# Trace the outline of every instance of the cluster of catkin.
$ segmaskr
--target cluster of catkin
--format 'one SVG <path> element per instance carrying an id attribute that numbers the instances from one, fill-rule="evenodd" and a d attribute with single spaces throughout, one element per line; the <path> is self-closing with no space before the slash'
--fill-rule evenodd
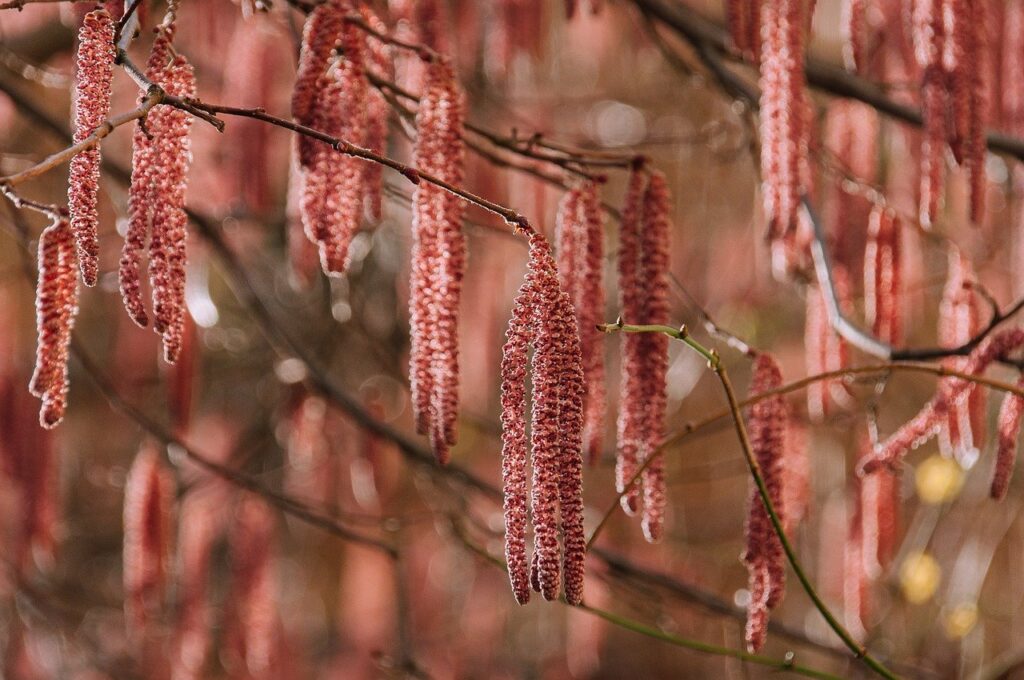
<path id="1" fill-rule="evenodd" d="M 766 640 L 769 612 L 781 602 L 784 593 L 785 577 L 785 553 L 757 487 L 752 482 L 748 503 L 748 516 L 745 529 L 746 547 L 742 557 L 749 574 L 749 601 L 747 609 L 746 642 L 751 651 L 760 650 Z M 783 504 L 783 457 L 786 444 L 789 415 L 785 402 L 779 394 L 756 402 L 750 409 L 749 422 L 751 448 L 777 516 L 781 519 L 785 516 Z M 780 387 L 782 383 L 781 371 L 775 359 L 769 354 L 760 353 L 755 358 L 750 392 L 754 396 Z"/>
<path id="2" fill-rule="evenodd" d="M 381 152 L 386 142 L 387 108 L 381 93 L 370 88 L 366 70 L 369 63 L 387 76 L 391 62 L 387 47 L 367 40 L 365 31 L 345 19 L 349 13 L 358 14 L 371 25 L 380 25 L 379 19 L 368 10 L 346 0 L 330 0 L 314 8 L 305 24 L 296 79 L 292 97 L 292 114 L 297 122 L 334 137 Z M 323 142 L 307 136 L 300 136 L 296 143 L 301 188 L 300 215 L 305 235 L 317 246 L 323 271 L 329 275 L 341 276 L 350 266 L 350 246 L 361 225 L 365 207 L 373 218 L 380 217 L 380 170 Z"/>
<path id="3" fill-rule="evenodd" d="M 415 423 L 418 433 L 429 436 L 437 461 L 446 463 L 457 437 L 457 413 L 459 402 L 458 314 L 466 263 L 466 246 L 462 226 L 464 204 L 460 198 L 432 183 L 420 182 L 413 193 L 413 236 L 410 272 L 410 380 Z M 464 151 L 462 138 L 464 101 L 451 66 L 446 60 L 436 59 L 428 63 L 424 80 L 424 90 L 416 117 L 415 167 L 453 185 L 462 183 Z"/>
<path id="4" fill-rule="evenodd" d="M 583 521 L 582 476 L 582 451 L 584 375 L 575 315 L 568 294 L 559 287 L 557 270 L 547 242 L 541 234 L 531 234 L 528 272 L 515 300 L 501 362 L 502 468 L 506 538 L 506 558 L 515 599 L 521 604 L 528 602 L 531 586 L 548 600 L 557 598 L 563 581 L 566 601 L 577 605 L 582 599 L 586 544 Z M 527 447 L 526 382 L 532 346 L 532 407 L 529 454 Z M 527 556 L 527 522 L 532 511 L 534 546 L 531 560 Z M 532 480 L 528 482 L 528 465 L 532 467 Z M 558 545 L 560 527 L 563 546 Z"/>
<path id="5" fill-rule="evenodd" d="M 655 455 L 662 442 L 664 416 L 666 405 L 667 337 L 659 332 L 624 335 L 622 347 L 619 411 L 617 430 L 616 490 L 622 495 L 622 505 L 627 514 L 634 514 L 642 508 L 642 528 L 648 541 L 660 540 L 663 530 L 666 495 L 663 457 Z M 623 321 L 633 324 L 667 324 L 669 320 L 668 283 L 669 270 L 670 198 L 664 175 L 657 171 L 649 173 L 637 166 L 630 174 L 622 214 L 618 263 L 620 300 Z M 645 463 L 640 486 L 633 485 L 633 478 Z"/>
<path id="6" fill-rule="evenodd" d="M 989 117 L 986 91 L 988 47 L 986 0 L 918 0 L 912 7 L 913 39 L 917 63 L 921 71 L 921 94 L 924 128 L 920 167 L 921 178 L 919 220 L 926 227 L 933 223 L 937 215 L 944 182 L 946 150 L 950 150 L 956 162 L 967 170 L 970 186 L 970 219 L 977 223 L 982 219 L 985 206 L 986 127 Z"/>
<path id="7" fill-rule="evenodd" d="M 200 677 L 213 631 L 207 598 L 210 562 L 214 545 L 224 527 L 225 489 L 218 480 L 208 480 L 204 486 L 189 493 L 182 506 L 178 541 L 173 540 L 174 480 L 155 445 L 145 443 L 136 456 L 126 479 L 124 505 L 123 573 L 126 626 L 134 647 L 144 658 L 157 652 L 153 645 L 162 635 L 160 625 L 173 620 L 174 678 Z M 279 662 L 279 622 L 276 611 L 276 589 L 273 556 L 274 517 L 264 501 L 246 495 L 238 500 L 235 522 L 231 523 L 228 543 L 232 583 L 223 623 L 226 650 L 235 655 L 231 662 L 243 665 L 252 677 L 276 677 L 274 669 Z M 171 556 L 177 551 L 177 606 L 173 616 L 165 607 L 173 571 Z"/>
<path id="8" fill-rule="evenodd" d="M 140 326 L 148 326 L 149 318 L 143 298 L 141 279 L 142 257 L 148 236 L 148 271 L 152 300 L 153 328 L 162 338 L 165 361 L 173 364 L 181 352 L 186 319 L 185 296 L 187 221 L 185 206 L 188 172 L 191 161 L 190 129 L 191 117 L 183 111 L 166 105 L 153 109 L 133 135 L 132 171 L 128 202 L 129 219 L 119 267 L 120 288 L 126 309 L 133 320 Z M 167 21 L 158 30 L 146 68 L 146 76 L 169 94 L 180 97 L 195 97 L 194 69 L 186 58 L 172 48 L 175 31 L 174 21 Z"/>
<path id="9" fill-rule="evenodd" d="M 589 179 L 570 189 L 560 202 L 557 219 L 558 266 L 560 285 L 569 295 L 576 312 L 586 384 L 584 439 L 584 449 L 591 466 L 597 462 L 601 453 L 606 395 L 604 381 L 603 337 L 597 327 L 603 320 L 605 297 L 603 281 L 603 224 L 598 183 Z"/>

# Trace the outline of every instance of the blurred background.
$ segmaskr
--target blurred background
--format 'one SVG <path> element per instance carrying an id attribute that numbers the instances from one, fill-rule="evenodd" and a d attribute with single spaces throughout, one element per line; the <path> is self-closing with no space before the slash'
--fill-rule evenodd
<path id="1" fill-rule="evenodd" d="M 6 678 L 309 677 L 561 678 L 762 677 L 779 671 L 677 646 L 555 602 L 516 606 L 502 566 L 498 373 L 511 301 L 525 271 L 526 243 L 482 210 L 467 211 L 470 258 L 460 324 L 462 367 L 459 437 L 451 470 L 438 470 L 412 427 L 406 373 L 410 184 L 388 171 L 384 218 L 357 236 L 352 270 L 344 279 L 324 279 L 289 202 L 290 132 L 244 119 L 228 119 L 224 133 L 195 122 L 188 205 L 197 214 L 188 245 L 189 350 L 175 368 L 161 362 L 156 333 L 135 326 L 121 307 L 116 273 L 126 215 L 131 133 L 126 125 L 104 140 L 101 191 L 101 282 L 81 292 L 67 418 L 51 433 L 37 427 L 37 402 L 26 390 L 35 354 L 33 255 L 44 218 L 0 200 L 0 555 L 0 633 Z M 787 382 L 805 376 L 805 285 L 773 279 L 760 213 L 756 123 L 750 107 L 726 94 L 676 32 L 623 0 L 566 19 L 563 3 L 442 1 L 440 49 L 453 55 L 470 104 L 468 119 L 521 149 L 535 133 L 550 142 L 624 158 L 641 153 L 668 176 L 675 206 L 672 237 L 673 323 L 686 323 L 719 353 L 745 393 L 750 359 L 704 332 L 702 312 L 749 344 L 778 356 Z M 786 462 L 808 484 L 791 531 L 801 560 L 831 610 L 900 674 L 924 677 L 1010 678 L 1024 657 L 1021 485 L 1016 478 L 1005 502 L 988 499 L 993 441 L 983 442 L 977 464 L 942 457 L 935 442 L 914 451 L 901 475 L 893 557 L 868 579 L 850 574 L 848 547 L 858 490 L 853 468 L 874 426 L 884 439 L 935 392 L 934 378 L 897 373 L 884 382 L 851 383 L 844 401 L 821 418 L 809 418 L 805 391 L 788 394 L 796 428 L 806 434 L 806 455 Z M 749 476 L 729 420 L 721 419 L 675 441 L 666 451 L 670 496 L 669 528 L 661 545 L 646 544 L 636 522 L 615 510 L 589 557 L 585 602 L 664 634 L 742 650 L 747 577 L 741 553 Z M 18 172 L 67 145 L 76 27 L 92 3 L 33 3 L 0 12 L 0 176 Z M 181 0 L 177 46 L 196 67 L 200 99 L 287 114 L 303 13 L 286 1 Z M 125 476 L 138 450 L 149 444 L 166 453 L 177 481 L 172 585 L 160 617 L 159 652 L 140 653 L 125 633 L 122 587 L 122 511 Z M 1007 159 L 989 155 L 990 218 L 977 229 L 948 216 L 941 230 L 969 253 L 983 286 L 1006 307 L 1024 291 L 1018 212 Z M 467 156 L 467 189 L 523 213 L 553 238 L 555 211 L 567 178 L 562 169 L 475 137 Z M 866 676 L 792 578 L 785 601 L 775 612 L 765 654 L 843 677 Z M 904 240 L 909 346 L 934 346 L 936 317 L 946 271 L 946 245 L 909 227 Z M 863 250 L 868 202 L 830 164 L 828 126 L 835 99 L 815 91 L 815 200 L 823 214 L 848 198 L 850 269 Z M 670 348 L 668 433 L 723 411 L 721 388 L 700 357 L 676 342 Z M 877 135 L 888 200 L 908 213 L 915 206 L 914 130 L 881 117 Z M 619 339 L 609 335 L 606 347 L 610 398 L 604 459 L 583 474 L 588 533 L 614 504 L 613 468 Z M 272 573 L 256 596 L 239 594 L 239 524 L 258 529 L 254 550 L 267 550 Z M 839 0 L 817 2 L 810 53 L 825 63 L 840 64 Z M 25 197 L 65 204 L 67 170 L 62 167 L 18 188 Z M 248 492 L 199 466 L 167 436 L 258 483 L 261 493 Z M 392 116 L 389 156 L 410 158 L 410 113 L 398 107 Z M 274 663 L 257 665 L 236 639 L 257 618 Z M 606 219 L 608 321 L 617 317 L 614 281 L 617 222 Z M 139 90 L 117 69 L 112 113 L 134 108 Z M 398 559 L 338 535 L 333 525 L 398 547 Z M 613 208 L 621 204 L 625 172 L 611 167 L 602 197 Z M 262 493 L 281 494 L 326 522 L 305 522 Z M 686 3 L 720 28 L 724 10 L 714 0 Z M 129 52 L 143 64 L 153 36 L 145 29 Z M 161 21 L 164 5 L 147 0 L 146 29 Z M 948 204 L 963 204 L 963 178 L 952 177 Z M 266 610 L 242 615 L 234 605 L 255 596 Z M 757 82 L 752 68 L 729 62 L 745 82 Z M 853 305 L 860 316 L 862 283 L 853 275 Z M 851 583 L 864 584 L 866 595 L 850 596 Z M 889 90 L 912 101 L 914 87 Z"/>

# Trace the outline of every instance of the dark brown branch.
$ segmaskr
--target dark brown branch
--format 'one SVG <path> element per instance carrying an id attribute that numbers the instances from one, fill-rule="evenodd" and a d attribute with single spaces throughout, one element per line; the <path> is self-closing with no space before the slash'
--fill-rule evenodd
<path id="1" fill-rule="evenodd" d="M 852 74 L 840 67 L 813 57 L 807 57 L 805 65 L 807 81 L 810 86 L 833 95 L 858 100 L 895 119 L 920 127 L 923 119 L 919 110 L 892 100 L 878 85 Z M 678 34 L 695 47 L 702 59 L 711 70 L 717 70 L 706 60 L 709 54 L 733 56 L 725 30 L 682 3 L 663 0 L 631 0 L 641 11 Z M 991 151 L 1004 153 L 1024 161 L 1024 140 L 990 131 L 987 136 L 987 146 Z M 741 87 L 745 93 L 757 92 L 756 86 L 745 84 Z M 736 76 L 737 85 L 742 81 Z"/>

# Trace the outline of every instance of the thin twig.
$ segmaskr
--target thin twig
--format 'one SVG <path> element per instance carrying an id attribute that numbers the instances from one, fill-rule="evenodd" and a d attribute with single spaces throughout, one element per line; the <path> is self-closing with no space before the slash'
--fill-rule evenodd
<path id="1" fill-rule="evenodd" d="M 806 593 L 831 629 L 835 632 L 854 655 L 880 676 L 892 680 L 897 677 L 858 643 L 834 615 L 817 593 L 787 537 L 780 518 L 774 507 L 765 481 L 753 452 L 742 414 L 742 407 L 736 395 L 727 371 L 714 350 L 707 348 L 689 336 L 685 326 L 678 328 L 657 325 L 633 326 L 619 323 L 605 326 L 601 330 L 639 333 L 650 332 L 662 333 L 683 342 L 706 359 L 710 368 L 718 377 L 726 396 L 739 440 L 751 474 L 770 520 L 791 566 Z"/>

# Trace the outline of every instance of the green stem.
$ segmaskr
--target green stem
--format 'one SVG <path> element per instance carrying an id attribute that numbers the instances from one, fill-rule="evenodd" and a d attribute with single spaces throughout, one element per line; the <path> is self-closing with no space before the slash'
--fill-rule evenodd
<path id="1" fill-rule="evenodd" d="M 736 649 L 724 647 L 672 635 L 661 630 L 608 611 L 589 606 L 583 602 L 575 608 L 603 619 L 618 627 L 680 647 L 703 653 L 733 658 L 746 662 L 773 668 L 782 671 L 788 671 L 799 675 L 826 680 L 836 680 L 838 676 L 794 663 L 795 656 L 791 651 L 782 660 L 750 653 Z"/>
<path id="2" fill-rule="evenodd" d="M 866 649 L 858 643 L 832 613 L 818 594 L 804 571 L 796 554 L 784 531 L 781 520 L 771 500 L 766 484 L 754 455 L 745 424 L 741 412 L 741 407 L 725 368 L 721 363 L 716 352 L 705 347 L 688 336 L 685 325 L 679 328 L 657 325 L 627 325 L 620 322 L 598 326 L 603 332 L 659 332 L 681 340 L 708 360 L 709 366 L 719 378 L 726 396 L 743 452 L 760 497 L 789 562 L 802 586 L 829 626 L 857 658 L 879 675 L 890 680 L 894 680 L 898 677 L 880 662 L 870 655 Z"/>

